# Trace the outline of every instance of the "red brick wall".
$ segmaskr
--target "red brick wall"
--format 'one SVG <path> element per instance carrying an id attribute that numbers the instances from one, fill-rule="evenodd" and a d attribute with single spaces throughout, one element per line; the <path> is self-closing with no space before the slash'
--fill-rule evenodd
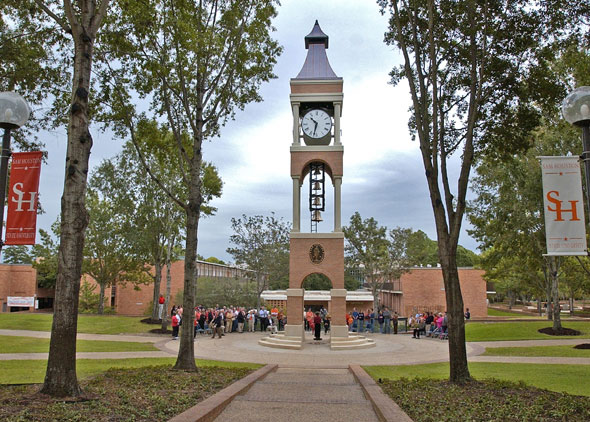
<path id="1" fill-rule="evenodd" d="M 413 313 L 425 311 L 446 311 L 446 302 L 442 270 L 438 268 L 417 268 L 408 273 L 403 274 L 401 278 L 403 294 L 401 308 L 401 314 L 405 316 Z M 462 294 L 465 308 L 470 308 L 472 317 L 487 317 L 486 292 L 486 283 L 483 278 L 484 271 L 470 268 L 463 268 L 458 270 Z"/>
<path id="2" fill-rule="evenodd" d="M 290 241 L 290 273 L 289 288 L 301 288 L 303 280 L 309 275 L 315 273 L 319 273 L 323 274 L 329 278 L 334 289 L 340 289 L 344 288 L 344 238 L 292 238 Z M 309 257 L 310 247 L 315 244 L 319 244 L 323 247 L 325 256 L 322 262 L 318 264 L 312 263 Z"/>
<path id="3" fill-rule="evenodd" d="M 30 265 L 18 265 L 4 264 L 0 266 L 0 313 L 6 304 L 8 296 L 31 297 L 37 293 L 36 280 L 36 270 Z M 10 312 L 9 307 L 5 311 Z M 29 308 L 29 310 L 34 310 L 34 308 Z"/>

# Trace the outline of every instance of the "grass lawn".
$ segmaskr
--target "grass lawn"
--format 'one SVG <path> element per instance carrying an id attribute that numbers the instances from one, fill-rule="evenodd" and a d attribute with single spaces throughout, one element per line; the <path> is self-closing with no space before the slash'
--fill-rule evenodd
<path id="1" fill-rule="evenodd" d="M 546 346 L 524 347 L 494 347 L 486 348 L 486 351 L 482 354 L 485 356 L 513 356 L 536 357 L 577 357 L 590 358 L 590 349 L 577 349 L 570 345 L 563 345 L 561 346 Z"/>
<path id="2" fill-rule="evenodd" d="M 521 318 L 538 318 L 538 316 L 531 316 L 530 314 L 514 311 L 507 311 L 490 308 L 488 308 L 488 316 L 508 317 Z"/>
<path id="3" fill-rule="evenodd" d="M 490 341 L 523 340 L 556 339 L 586 338 L 590 338 L 590 322 L 580 321 L 572 321 L 562 322 L 563 327 L 577 330 L 581 332 L 581 336 L 552 336 L 544 334 L 538 332 L 539 329 L 553 326 L 551 321 L 536 321 L 524 322 L 520 321 L 518 322 L 491 322 L 487 323 L 477 322 L 468 323 L 465 327 L 466 331 L 466 341 Z"/>
<path id="4" fill-rule="evenodd" d="M 78 378 L 83 379 L 100 374 L 112 368 L 138 368 L 150 366 L 167 365 L 171 367 L 176 362 L 176 358 L 137 358 L 135 359 L 78 359 L 76 364 Z M 46 370 L 47 360 L 9 360 L 7 361 L 0 361 L 0 384 L 21 384 L 42 383 L 44 379 Z M 197 359 L 197 367 L 212 367 L 257 369 L 264 365 L 246 363 L 214 361 L 208 360 L 203 360 Z"/>
<path id="5" fill-rule="evenodd" d="M 170 366 L 172 359 L 163 366 L 143 366 L 148 360 L 141 359 L 144 363 L 135 368 L 121 369 L 111 369 L 94 377 L 84 380 L 80 384 L 85 395 L 84 400 L 66 401 L 37 394 L 39 385 L 0 386 L 0 420 L 8 422 L 37 421 L 89 421 L 98 422 L 125 421 L 146 422 L 167 420 L 193 406 L 250 373 L 252 368 L 244 366 L 236 366 L 212 367 L 201 364 L 198 372 L 173 371 Z"/>
<path id="6" fill-rule="evenodd" d="M 590 378 L 590 365 L 556 365 L 524 363 L 471 362 L 468 367 L 472 377 L 479 380 L 490 378 L 506 381 L 517 382 L 523 382 L 528 385 L 553 391 L 579 395 L 590 396 L 590 382 L 579 382 Z M 449 364 L 445 362 L 420 365 L 390 366 L 369 366 L 363 367 L 374 379 L 431 378 L 440 380 L 449 378 Z"/>
<path id="7" fill-rule="evenodd" d="M 76 352 L 117 352 L 140 351 L 156 351 L 159 350 L 150 343 L 146 343 L 109 341 L 77 340 Z M 50 339 L 13 336 L 0 336 L 0 345 L 1 343 L 0 353 L 47 353 L 49 350 Z"/>
<path id="8" fill-rule="evenodd" d="M 133 317 L 110 315 L 106 316 L 90 315 L 78 315 L 78 333 L 108 334 L 133 333 L 147 333 L 152 329 L 160 327 L 156 325 L 143 324 L 139 321 L 145 317 Z M 0 313 L 0 329 L 24 330 L 43 331 L 51 331 L 51 327 L 53 314 L 29 313 Z"/>
<path id="9" fill-rule="evenodd" d="M 478 380 L 492 378 L 505 381 L 518 382 L 523 382 L 528 385 L 552 391 L 561 392 L 577 395 L 590 396 L 590 383 L 580 381 L 590 379 L 590 365 L 540 364 L 494 363 L 473 362 L 468 365 L 472 377 Z M 375 379 L 385 379 L 416 378 L 449 379 L 449 363 L 437 363 L 432 364 L 399 366 L 369 366 L 363 368 Z"/>

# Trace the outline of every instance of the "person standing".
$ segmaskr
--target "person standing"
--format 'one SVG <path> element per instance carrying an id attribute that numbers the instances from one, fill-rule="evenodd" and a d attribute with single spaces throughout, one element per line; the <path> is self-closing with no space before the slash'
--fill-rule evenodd
<path id="1" fill-rule="evenodd" d="M 383 311 L 383 320 L 384 330 L 382 330 L 382 333 L 386 334 L 390 334 L 391 332 L 391 313 L 387 307 L 385 307 Z"/>
<path id="2" fill-rule="evenodd" d="M 245 321 L 245 317 L 243 309 L 239 309 L 238 311 L 237 318 L 236 317 L 238 328 L 238 332 L 241 333 L 243 332 L 244 323 Z"/>
<path id="3" fill-rule="evenodd" d="M 214 339 L 216 334 L 218 335 L 218 339 L 222 337 L 223 325 L 223 319 L 222 315 L 221 315 L 223 311 L 217 311 L 215 316 L 213 320 L 214 327 L 213 332 L 212 339 Z"/>
<path id="4" fill-rule="evenodd" d="M 270 313 L 270 315 L 273 325 L 277 327 L 277 331 L 278 329 L 278 313 L 279 313 L 278 309 L 275 304 L 271 310 Z"/>
<path id="5" fill-rule="evenodd" d="M 177 341 L 179 332 L 180 318 L 179 316 L 175 311 L 172 317 L 172 338 Z"/>
<path id="6" fill-rule="evenodd" d="M 392 318 L 393 322 L 394 334 L 397 334 L 398 332 L 398 315 L 397 311 L 395 311 Z"/>
<path id="7" fill-rule="evenodd" d="M 248 331 L 250 332 L 254 332 L 255 330 L 255 314 L 254 310 L 250 310 L 248 313 L 247 317 L 248 325 Z"/>
<path id="8" fill-rule="evenodd" d="M 158 300 L 158 316 L 159 320 L 162 320 L 164 309 L 165 299 L 163 295 L 161 293 Z"/>
<path id="9" fill-rule="evenodd" d="M 362 333 L 364 332 L 364 325 L 365 315 L 364 311 L 360 310 L 358 313 L 358 326 L 357 333 L 361 334 Z"/>
<path id="10" fill-rule="evenodd" d="M 314 340 L 321 340 L 321 336 L 320 338 L 321 333 L 322 323 L 322 319 L 320 315 L 320 312 L 316 312 L 313 320 L 314 328 L 314 332 L 315 336 Z"/>
<path id="11" fill-rule="evenodd" d="M 470 320 L 470 312 L 469 308 L 466 308 L 465 317 L 466 320 Z"/>
<path id="12" fill-rule="evenodd" d="M 229 307 L 225 313 L 225 321 L 226 319 L 225 328 L 226 326 L 225 331 L 227 333 L 231 333 L 232 331 L 234 314 L 232 309 L 230 308 Z"/>

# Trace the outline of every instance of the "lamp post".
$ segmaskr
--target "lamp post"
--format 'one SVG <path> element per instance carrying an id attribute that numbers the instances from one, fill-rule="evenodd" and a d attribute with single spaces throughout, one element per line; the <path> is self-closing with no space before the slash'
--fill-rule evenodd
<path id="1" fill-rule="evenodd" d="M 4 207 L 6 194 L 8 174 L 8 161 L 11 154 L 10 149 L 11 130 L 19 128 L 24 125 L 29 118 L 30 114 L 30 109 L 26 101 L 19 94 L 12 92 L 0 92 L 0 127 L 4 129 L 0 159 L 0 234 L 1 236 L 1 229 L 4 223 Z M 4 244 L 0 235 L 0 251 Z"/>
<path id="2" fill-rule="evenodd" d="M 581 128 L 582 132 L 583 151 L 580 157 L 584 163 L 585 167 L 586 193 L 586 199 L 588 210 L 588 215 L 590 219 L 590 86 L 582 86 L 571 92 L 564 100 L 562 104 L 562 114 L 565 120 L 572 124 Z"/>

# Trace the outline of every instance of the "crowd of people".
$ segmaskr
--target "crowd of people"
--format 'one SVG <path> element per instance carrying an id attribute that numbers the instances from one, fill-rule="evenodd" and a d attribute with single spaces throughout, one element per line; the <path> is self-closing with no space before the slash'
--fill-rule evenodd
<path id="1" fill-rule="evenodd" d="M 274 306 L 269 310 L 263 305 L 259 310 L 233 306 L 208 308 L 197 306 L 194 310 L 194 333 L 195 337 L 199 332 L 212 334 L 212 338 L 221 337 L 228 333 L 238 333 L 259 331 L 264 332 L 277 332 L 283 330 L 287 322 L 286 314 L 283 309 Z M 379 332 L 383 334 L 398 334 L 398 323 L 400 318 L 397 312 L 390 311 L 385 305 L 376 312 L 371 308 L 364 311 L 355 307 L 351 312 L 347 312 L 345 317 L 349 332 L 363 333 L 368 332 L 372 333 Z M 428 337 L 446 338 L 448 334 L 448 320 L 446 312 L 425 312 L 412 315 L 408 318 L 407 326 L 413 333 L 413 338 L 419 339 L 421 334 Z M 311 308 L 303 311 L 304 330 L 313 332 L 316 340 L 321 340 L 322 327 L 326 335 L 329 331 L 333 319 L 328 311 L 322 305 L 319 311 L 313 312 Z M 171 309 L 173 338 L 178 340 L 179 328 L 182 324 L 183 307 L 174 305 Z M 465 318 L 470 319 L 469 307 L 466 309 Z"/>
<path id="2" fill-rule="evenodd" d="M 390 334 L 392 330 L 394 334 L 398 334 L 398 328 L 399 316 L 397 312 L 391 312 L 387 306 L 382 307 L 375 313 L 372 307 L 364 311 L 353 308 L 352 312 L 346 314 L 346 322 L 350 332 L 364 333 L 365 332 L 374 332 L 378 331 L 383 334 Z"/>
<path id="3" fill-rule="evenodd" d="M 214 339 L 216 335 L 220 338 L 226 334 L 235 332 L 242 333 L 246 331 L 253 332 L 258 329 L 263 332 L 269 331 L 276 332 L 283 329 L 286 322 L 286 316 L 282 309 L 274 307 L 268 311 L 264 305 L 258 310 L 252 309 L 248 310 L 243 307 L 223 307 L 217 306 L 213 308 L 206 308 L 198 305 L 194 310 L 194 333 L 195 337 L 199 332 L 204 333 L 211 333 Z M 183 307 L 174 305 L 171 310 L 172 322 L 173 338 L 178 339 L 179 328 L 182 324 Z"/>

